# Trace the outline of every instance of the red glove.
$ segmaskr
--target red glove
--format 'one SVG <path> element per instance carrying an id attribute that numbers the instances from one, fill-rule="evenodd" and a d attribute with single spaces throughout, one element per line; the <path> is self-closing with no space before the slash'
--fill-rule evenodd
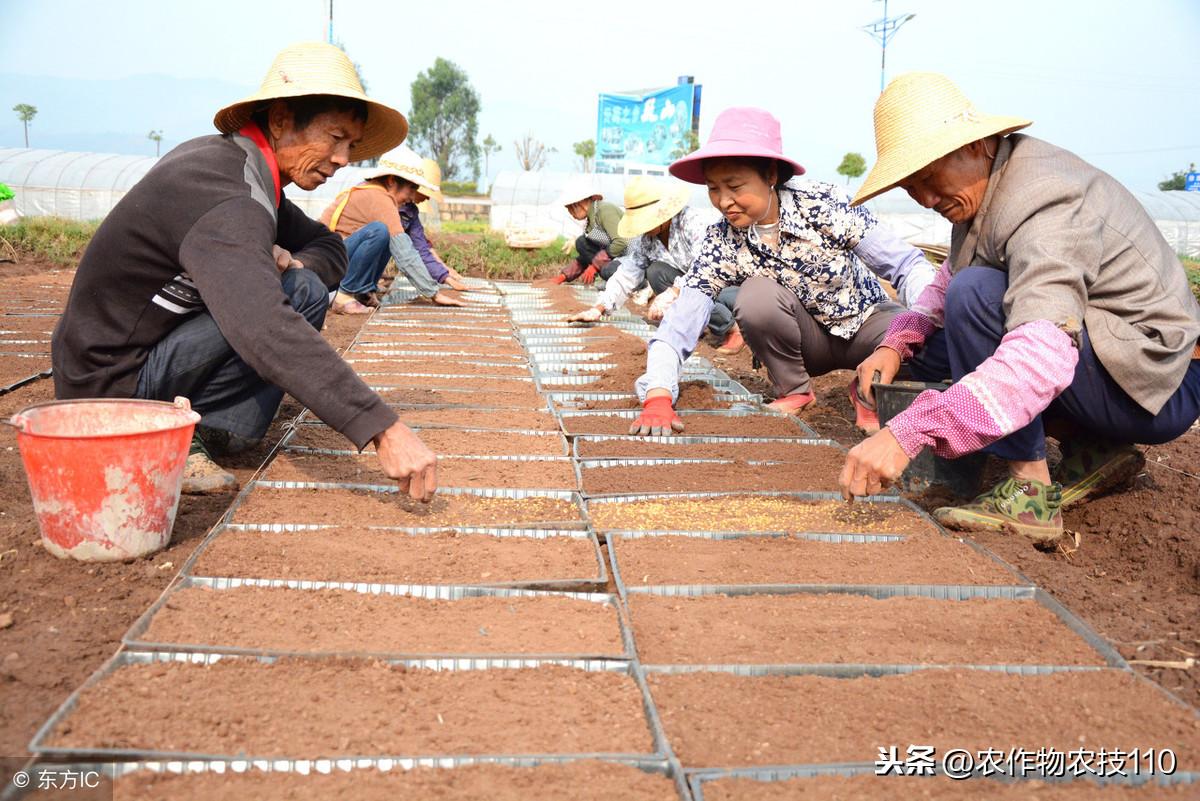
<path id="1" fill-rule="evenodd" d="M 553 278 L 551 282 L 554 284 L 562 284 L 566 282 L 567 278 L 565 274 L 561 273 Z"/>
<path id="2" fill-rule="evenodd" d="M 585 269 L 581 276 L 582 284 L 589 285 L 593 284 L 599 272 L 599 269 L 594 263 Z"/>
<path id="3" fill-rule="evenodd" d="M 684 429 L 684 424 L 674 410 L 670 396 L 656 396 L 646 400 L 643 405 L 643 410 L 640 416 L 635 420 L 630 429 L 630 435 L 669 436 Z"/>

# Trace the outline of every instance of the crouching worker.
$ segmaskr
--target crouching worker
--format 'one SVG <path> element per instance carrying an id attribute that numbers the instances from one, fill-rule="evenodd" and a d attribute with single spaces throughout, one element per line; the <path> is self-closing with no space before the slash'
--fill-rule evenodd
<path id="1" fill-rule="evenodd" d="M 607 281 L 617 270 L 619 265 L 615 260 L 626 252 L 627 240 L 617 231 L 623 214 L 619 207 L 603 200 L 591 180 L 585 176 L 576 176 L 570 180 L 554 204 L 564 206 L 573 218 L 584 223 L 584 233 L 575 240 L 576 257 L 553 279 L 553 283 L 559 284 L 580 278 L 584 284 L 593 284 L 598 274 Z"/>
<path id="2" fill-rule="evenodd" d="M 344 239 L 349 265 L 332 304 L 334 314 L 366 314 L 379 305 L 374 293 L 390 257 L 400 272 L 412 283 L 422 300 L 443 306 L 463 306 L 462 301 L 439 292 L 439 281 L 448 277 L 448 271 L 436 261 L 440 270 L 435 277 L 427 264 L 426 253 L 431 257 L 414 201 L 423 190 L 425 198 L 440 189 L 426 173 L 423 160 L 405 145 L 381 157 L 379 165 L 362 183 L 340 193 L 321 215 L 321 222 Z M 418 237 L 425 251 L 418 248 Z"/>
<path id="3" fill-rule="evenodd" d="M 669 186 L 663 182 L 640 176 L 632 179 L 625 189 L 625 214 L 618 226 L 618 234 L 630 241 L 615 273 L 609 278 L 597 302 L 591 307 L 568 318 L 569 322 L 593 322 L 621 307 L 633 292 L 648 281 L 659 296 L 650 310 L 651 319 L 657 322 L 678 293 L 672 286 L 699 254 L 708 227 L 720 217 L 713 208 L 697 209 L 687 205 L 689 191 L 683 186 Z M 730 286 L 719 295 L 711 311 L 707 328 L 712 340 L 722 352 L 737 353 L 744 345 L 733 318 L 733 305 L 737 289 Z"/>
<path id="4" fill-rule="evenodd" d="M 401 113 L 366 98 L 349 59 L 338 48 L 323 44 L 300 44 L 280 52 L 256 95 L 219 111 L 214 122 L 221 135 L 201 137 L 182 144 L 163 158 L 128 192 L 101 224 L 80 262 L 64 314 L 54 332 L 52 347 L 56 396 L 63 399 L 105 397 L 168 400 L 185 395 L 202 418 L 185 468 L 184 491 L 203 492 L 236 487 L 236 479 L 212 462 L 203 443 L 234 452 L 262 440 L 286 391 L 360 448 L 374 442 L 383 471 L 414 497 L 429 501 L 437 487 L 436 458 L 320 336 L 330 291 L 346 271 L 346 252 L 339 237 L 307 217 L 281 193 L 289 182 L 310 191 L 351 160 L 370 158 L 400 143 L 408 127 Z"/>
<path id="5" fill-rule="evenodd" d="M 778 397 L 771 409 L 793 414 L 814 401 L 810 376 L 855 366 L 874 350 L 902 306 L 888 299 L 874 272 L 887 277 L 904 297 L 933 278 L 934 271 L 919 250 L 899 240 L 866 209 L 849 207 L 849 199 L 836 185 L 791 179 L 804 173 L 803 167 L 783 154 L 779 122 L 764 109 L 735 107 L 719 114 L 707 145 L 670 165 L 670 173 L 688 182 L 707 184 L 711 202 L 725 218 L 709 228 L 699 255 L 682 279 L 682 288 L 648 347 L 647 371 L 635 384 L 645 408 L 630 433 L 651 434 L 682 430 L 682 423 L 672 408 L 683 363 L 690 355 L 720 293 L 730 286 L 740 286 L 733 309 L 742 336 L 767 368 Z M 859 403 L 857 422 L 863 428 L 879 428 L 874 412 Z M 853 381 L 848 394 L 858 398 Z"/>
<path id="6" fill-rule="evenodd" d="M 904 360 L 918 379 L 955 381 L 945 392 L 924 392 L 885 428 L 850 451 L 840 481 L 846 497 L 878 492 L 926 447 L 949 459 L 982 449 L 1008 462 L 1010 476 L 968 505 L 935 510 L 942 525 L 959 530 L 997 530 L 1019 533 L 1041 543 L 1056 540 L 1063 529 L 1062 507 L 1128 481 L 1142 468 L 1143 456 L 1131 443 L 1163 443 L 1183 434 L 1200 414 L 1200 361 L 1196 360 L 1200 313 L 1179 260 L 1139 202 L 1114 179 L 1065 150 L 1015 131 L 1031 124 L 1028 120 L 982 114 L 942 75 L 912 72 L 893 81 L 875 104 L 875 127 L 879 160 L 854 201 L 859 202 L 897 186 L 954 224 L 949 259 L 912 310 L 894 319 L 879 348 L 859 368 L 860 380 L 878 371 L 884 383 L 891 382 Z M 1064 458 L 1052 475 L 1046 459 L 1046 432 L 1060 440 Z"/>

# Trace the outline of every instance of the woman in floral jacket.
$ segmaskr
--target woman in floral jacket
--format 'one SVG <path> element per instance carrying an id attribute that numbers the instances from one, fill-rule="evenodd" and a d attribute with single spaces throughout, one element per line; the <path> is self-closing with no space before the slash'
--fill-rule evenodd
<path id="1" fill-rule="evenodd" d="M 904 306 L 889 299 L 875 275 L 884 277 L 896 287 L 901 301 L 917 297 L 936 273 L 918 249 L 899 240 L 866 209 L 850 207 L 846 194 L 834 185 L 790 179 L 805 172 L 801 165 L 783 155 L 779 122 L 765 110 L 733 107 L 718 116 L 707 146 L 671 164 L 670 172 L 684 181 L 707 184 L 711 201 L 724 218 L 710 228 L 700 253 L 683 279 L 679 298 L 671 305 L 649 347 L 647 371 L 636 384 L 645 407 L 630 432 L 664 434 L 684 427 L 672 408 L 683 361 L 690 355 L 709 316 L 714 297 L 728 286 L 740 286 L 735 307 L 737 324 L 754 353 L 767 367 L 778 398 L 770 408 L 792 414 L 814 402 L 810 378 L 837 369 L 852 369 L 875 348 Z M 849 393 L 856 406 L 858 425 L 871 432 L 879 428 L 874 412 L 861 404 L 853 381 Z"/>

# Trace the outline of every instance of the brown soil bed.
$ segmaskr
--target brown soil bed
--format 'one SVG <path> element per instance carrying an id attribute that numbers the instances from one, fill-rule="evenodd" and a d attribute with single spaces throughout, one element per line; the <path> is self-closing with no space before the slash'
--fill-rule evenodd
<path id="1" fill-rule="evenodd" d="M 780 461 L 805 463 L 811 457 L 815 449 L 812 445 L 795 442 L 762 442 L 744 443 L 734 442 L 670 444 L 640 439 L 585 441 L 579 442 L 579 451 L 581 458 L 623 458 L 627 459 L 650 458 L 718 459 Z"/>
<path id="2" fill-rule="evenodd" d="M 644 466 L 585 467 L 581 470 L 584 490 L 587 494 L 625 494 L 643 492 L 766 491 L 838 491 L 837 478 L 846 457 L 840 450 L 826 446 L 811 446 L 810 455 L 804 462 L 767 465 L 754 465 L 744 462 L 716 463 L 666 463 Z"/>
<path id="3" fill-rule="evenodd" d="M 222 532 L 198 558 L 192 573 L 197 575 L 329 581 L 368 581 L 399 584 L 461 584 L 492 585 L 523 582 L 593 579 L 599 572 L 594 547 L 588 539 L 564 536 L 531 537 L 523 536 L 501 537 L 450 531 L 430 534 L 413 534 L 377 529 L 345 527 L 333 529 L 275 532 L 228 530 Z"/>
<path id="4" fill-rule="evenodd" d="M 675 405 L 676 409 L 709 410 L 721 410 L 730 408 L 731 402 L 717 399 L 715 390 L 711 384 L 699 381 L 680 382 L 678 398 Z M 627 399 L 621 398 L 602 400 L 585 400 L 580 402 L 580 409 L 599 410 L 612 410 L 641 409 L 641 402 L 633 395 Z M 591 385 L 567 387 L 556 387 L 548 384 L 547 391 L 582 393 L 604 391 Z M 633 393 L 633 382 L 614 391 Z"/>
<path id="5" fill-rule="evenodd" d="M 0 354 L 35 354 L 49 356 L 51 351 L 49 340 L 42 342 L 27 342 L 29 341 L 5 343 L 0 341 Z"/>
<path id="6" fill-rule="evenodd" d="M 385 772 L 369 769 L 304 776 L 295 773 L 252 771 L 241 774 L 173 774 L 137 773 L 118 780 L 115 796 L 123 801 L 164 801 L 185 798 L 195 801 L 294 801 L 298 799 L 351 799 L 358 801 L 394 801 L 398 799 L 436 799 L 440 801 L 475 801 L 484 797 L 492 801 L 526 801 L 562 799 L 581 801 L 675 801 L 678 797 L 672 781 L 665 776 L 648 773 L 631 766 L 588 761 L 520 768 L 486 764 L 444 769 L 393 770 Z"/>
<path id="7" fill-rule="evenodd" d="M 1172 748 L 1181 770 L 1194 770 L 1200 763 L 1200 727 L 1194 714 L 1171 702 L 1153 686 L 1124 671 L 1108 670 L 1021 676 L 996 672 L 959 669 L 919 671 L 906 675 L 841 679 L 812 676 L 772 676 L 742 677 L 726 674 L 649 675 L 648 682 L 672 747 L 686 768 L 727 766 L 869 762 L 877 757 L 880 744 L 932 744 L 940 754 L 953 747 L 975 752 L 988 749 L 1052 748 L 1065 752 L 1081 748 Z"/>
<path id="8" fill-rule="evenodd" d="M 395 526 L 412 528 L 469 526 L 522 528 L 553 527 L 564 525 L 576 527 L 581 523 L 578 507 L 569 501 L 540 497 L 514 499 L 453 494 L 439 494 L 428 504 L 419 503 L 399 494 L 351 490 L 277 489 L 259 487 L 249 494 L 234 516 L 233 522 Z"/>
<path id="9" fill-rule="evenodd" d="M 627 586 L 666 584 L 800 584 L 911 585 L 915 584 L 1014 585 L 1020 583 L 1016 576 L 960 541 L 938 535 L 911 537 L 903 540 L 865 543 L 828 542 L 797 537 L 745 537 L 721 540 L 669 535 L 620 540 L 615 549 L 621 575 Z"/>
<path id="10" fill-rule="evenodd" d="M 909 534 L 914 533 L 935 533 L 937 528 L 901 504 L 829 501 L 809 501 L 786 497 L 761 497 L 750 495 L 703 498 L 671 498 L 632 500 L 619 503 L 592 503 L 589 508 L 590 517 L 597 530 L 697 530 L 697 521 L 704 521 L 705 530 L 740 532 L 745 531 L 782 531 Z"/>
<path id="11" fill-rule="evenodd" d="M 448 351 L 462 351 L 485 354 L 490 358 L 524 355 L 524 350 L 516 340 L 509 337 L 497 338 L 490 336 L 471 337 L 464 332 L 446 332 L 424 335 L 405 328 L 389 326 L 383 327 L 366 328 L 358 340 L 360 353 L 365 356 L 373 351 L 396 350 L 429 351 L 433 352 Z"/>
<path id="12" fill-rule="evenodd" d="M 954 601 L 915 597 L 874 598 L 856 595 L 803 593 L 787 595 L 758 595 L 679 597 L 633 595 L 628 602 L 641 662 L 652 664 L 966 664 L 1105 665 L 1104 659 L 1049 611 L 1033 601 L 977 599 Z"/>
<path id="13" fill-rule="evenodd" d="M 422 441 L 438 455 L 536 455 L 559 456 L 565 455 L 564 445 L 561 436 L 501 432 L 461 431 L 446 429 L 425 429 L 417 432 Z M 343 435 L 324 425 L 304 425 L 299 428 L 288 444 L 292 446 L 336 450 L 354 450 L 354 446 Z"/>
<path id="14" fill-rule="evenodd" d="M 624 651 L 615 607 L 607 604 L 556 596 L 498 598 L 484 597 L 443 600 L 337 590 L 313 591 L 251 587 L 217 590 L 194 586 L 174 593 L 139 639 L 148 642 L 301 652 L 358 653 L 418 655 L 467 655 L 547 654 L 621 658 Z"/>
<path id="15" fill-rule="evenodd" d="M 0 387 L 10 385 L 51 369 L 51 361 L 49 355 L 26 358 L 18 356 L 6 355 L 8 356 L 0 356 Z"/>
<path id="16" fill-rule="evenodd" d="M 58 318 L 49 316 L 45 317 L 0 316 L 0 338 L 11 339 L 38 338 L 38 334 L 48 338 L 53 331 Z"/>
<path id="17" fill-rule="evenodd" d="M 390 666 L 384 663 L 354 660 L 283 660 L 270 665 L 247 659 L 226 659 L 208 666 L 167 663 L 123 667 L 83 693 L 73 714 L 49 736 L 50 743 L 61 747 L 110 748 L 305 758 L 328 756 L 617 752 L 650 753 L 654 749 L 634 679 L 618 673 L 587 672 L 559 666 L 533 668 L 441 672 Z"/>
<path id="18" fill-rule="evenodd" d="M 423 373 L 444 375 L 515 376 L 527 378 L 533 376 L 530 368 L 523 364 L 506 364 L 476 365 L 465 361 L 453 361 L 454 357 L 438 360 L 382 361 L 355 359 L 350 363 L 359 374 L 365 376 L 368 383 L 387 385 L 404 373 Z M 361 355 L 361 350 L 353 352 Z"/>
<path id="19" fill-rule="evenodd" d="M 442 457 L 438 459 L 438 484 L 443 487 L 534 489 L 577 489 L 577 482 L 572 462 L 564 457 L 561 461 L 469 459 Z M 267 481 L 326 482 L 388 485 L 394 483 L 380 469 L 378 459 L 374 453 L 349 456 L 317 454 L 283 453 L 276 457 L 263 476 Z"/>
<path id="20" fill-rule="evenodd" d="M 458 428 L 480 429 L 550 431 L 559 431 L 559 426 L 556 417 L 547 411 L 518 410 L 510 409 L 497 410 L 489 404 L 488 408 L 434 409 L 396 409 L 401 421 L 410 426 L 448 426 Z M 480 398 L 475 398 L 475 405 L 479 405 Z"/>
<path id="21" fill-rule="evenodd" d="M 536 389 L 532 380 L 523 380 L 479 377 L 417 376 L 397 375 L 393 374 L 369 379 L 368 383 L 374 386 L 385 387 L 381 394 L 396 390 L 411 389 L 429 390 L 444 389 L 469 390 L 476 398 L 485 397 L 500 393 L 509 394 L 536 394 Z"/>
<path id="22" fill-rule="evenodd" d="M 379 395 L 389 404 L 398 405 L 476 405 L 481 397 L 485 397 L 488 406 L 498 408 L 532 410 L 546 408 L 546 399 L 531 388 L 518 392 L 501 391 L 488 393 L 484 396 L 472 391 L 461 391 L 412 388 L 410 389 L 386 389 L 379 391 Z"/>
<path id="23" fill-rule="evenodd" d="M 803 437 L 805 432 L 789 419 L 776 415 L 756 415 L 734 416 L 712 415 L 685 415 L 681 415 L 685 428 L 680 434 L 685 436 L 776 437 Z M 633 418 L 607 415 L 579 415 L 563 417 L 563 424 L 568 434 L 609 434 L 628 435 Z"/>
<path id="24" fill-rule="evenodd" d="M 1154 782 L 1138 787 L 1099 784 L 1085 780 L 1067 783 L 1034 781 L 1004 782 L 988 779 L 960 780 L 930 777 L 822 776 L 764 783 L 753 779 L 723 779 L 703 784 L 705 801 L 882 801 L 957 801 L 961 799 L 973 801 L 1137 801 L 1194 799 L 1197 790 L 1196 785 L 1161 786 Z"/>

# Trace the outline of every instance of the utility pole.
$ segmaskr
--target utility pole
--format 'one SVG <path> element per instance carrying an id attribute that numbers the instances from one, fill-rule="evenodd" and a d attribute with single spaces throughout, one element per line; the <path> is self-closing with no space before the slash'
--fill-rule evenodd
<path id="1" fill-rule="evenodd" d="M 329 0 L 328 7 L 329 7 L 328 24 L 327 43 L 334 44 L 333 31 L 333 10 L 334 0 Z"/>
<path id="2" fill-rule="evenodd" d="M 888 0 L 882 0 L 884 8 L 884 16 L 880 19 L 861 28 L 881 43 L 881 65 L 880 92 L 882 93 L 885 87 L 886 65 L 886 50 L 888 43 L 902 26 L 916 16 L 915 14 L 905 14 L 895 17 L 888 17 Z"/>

